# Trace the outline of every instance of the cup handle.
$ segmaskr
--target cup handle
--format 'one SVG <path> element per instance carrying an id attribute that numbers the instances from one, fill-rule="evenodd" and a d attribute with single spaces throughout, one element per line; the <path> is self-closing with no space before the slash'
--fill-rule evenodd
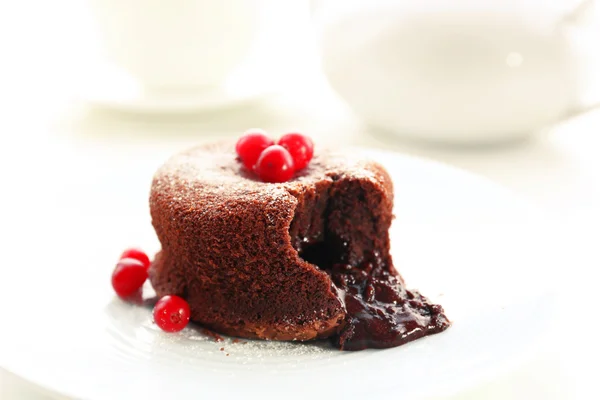
<path id="1" fill-rule="evenodd" d="M 600 109 L 600 101 L 598 101 L 587 105 L 583 105 L 579 107 L 575 107 L 570 110 L 556 121 L 558 123 L 562 123 L 574 118 L 596 110 Z"/>
<path id="2" fill-rule="evenodd" d="M 594 0 L 582 0 L 573 8 L 568 12 L 562 16 L 558 22 L 558 25 L 569 25 L 576 26 L 581 25 L 584 20 L 586 16 L 590 14 L 596 1 Z"/>
<path id="3" fill-rule="evenodd" d="M 585 19 L 591 12 L 597 0 L 582 0 L 573 8 L 560 19 L 558 25 L 568 25 L 577 27 L 583 25 Z M 600 109 L 600 101 L 595 102 L 587 105 L 579 106 L 575 106 L 564 115 L 560 117 L 558 122 L 562 122 L 576 117 L 598 109 Z"/>

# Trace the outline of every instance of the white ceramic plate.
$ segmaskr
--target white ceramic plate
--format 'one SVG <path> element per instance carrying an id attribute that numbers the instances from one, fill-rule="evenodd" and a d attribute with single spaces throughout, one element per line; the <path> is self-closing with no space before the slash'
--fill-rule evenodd
<path id="1" fill-rule="evenodd" d="M 556 303 L 545 278 L 557 269 L 543 236 L 547 228 L 533 211 L 509 194 L 484 180 L 439 164 L 388 153 L 371 154 L 388 168 L 396 184 L 396 220 L 392 231 L 395 262 L 409 285 L 442 304 L 454 325 L 445 332 L 397 348 L 343 353 L 323 343 L 281 343 L 256 341 L 218 342 L 191 327 L 179 334 L 164 334 L 153 325 L 149 309 L 126 304 L 114 297 L 108 280 L 116 258 L 123 247 L 140 244 L 150 251 L 158 249 L 147 215 L 146 197 L 152 171 L 158 161 L 155 155 L 144 160 L 114 152 L 96 157 L 80 153 L 54 167 L 26 174 L 39 184 L 30 186 L 21 176 L 17 195 L 8 200 L 12 211 L 3 217 L 4 228 L 16 239 L 2 257 L 10 278 L 0 280 L 4 340 L 0 341 L 0 366 L 54 393 L 85 399 L 176 398 L 287 398 L 383 398 L 390 395 L 397 399 L 454 394 L 504 371 L 533 351 L 551 325 Z"/>

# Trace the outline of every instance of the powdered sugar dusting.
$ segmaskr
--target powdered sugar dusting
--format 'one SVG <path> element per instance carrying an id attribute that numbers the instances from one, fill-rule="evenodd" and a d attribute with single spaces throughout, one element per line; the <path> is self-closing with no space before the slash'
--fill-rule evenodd
<path id="1" fill-rule="evenodd" d="M 263 368 L 267 371 L 273 371 L 306 368 L 320 364 L 347 354 L 336 349 L 327 341 L 297 342 L 287 342 L 241 339 L 222 336 L 222 340 L 216 340 L 215 336 L 206 333 L 205 329 L 192 323 L 182 331 L 175 334 L 162 332 L 153 322 L 151 308 L 124 302 L 116 298 L 105 307 L 109 341 L 107 350 L 122 361 L 134 363 L 142 359 L 152 360 L 164 365 L 185 365 L 191 368 L 209 367 L 225 366 L 229 369 L 250 369 Z"/>
<path id="2" fill-rule="evenodd" d="M 224 141 L 195 147 L 172 157 L 156 172 L 152 191 L 172 194 L 173 201 L 197 200 L 200 196 L 204 198 L 216 198 L 220 201 L 233 198 L 247 199 L 261 197 L 279 201 L 295 202 L 290 194 L 324 179 L 336 180 L 341 176 L 351 176 L 358 179 L 369 179 L 377 182 L 381 167 L 365 159 L 356 151 L 346 152 L 316 147 L 315 155 L 309 166 L 295 175 L 293 179 L 287 182 L 274 184 L 261 182 L 253 173 L 249 171 L 237 160 L 233 141 Z"/>

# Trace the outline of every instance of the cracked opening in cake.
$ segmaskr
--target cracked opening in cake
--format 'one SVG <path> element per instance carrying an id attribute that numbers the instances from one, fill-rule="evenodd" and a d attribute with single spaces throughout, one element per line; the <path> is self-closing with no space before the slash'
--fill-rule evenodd
<path id="1" fill-rule="evenodd" d="M 392 220 L 390 200 L 386 199 L 383 192 L 373 184 L 368 181 L 342 179 L 323 184 L 313 193 L 305 193 L 298 198 L 299 202 L 290 230 L 293 245 L 302 258 L 328 272 L 335 264 L 344 263 L 358 265 L 375 252 L 387 255 L 389 251 L 388 229 Z"/>
<path id="2" fill-rule="evenodd" d="M 346 309 L 346 318 L 332 339 L 336 345 L 345 350 L 394 347 L 427 335 L 443 331 L 450 325 L 441 306 L 434 304 L 417 292 L 407 290 L 401 277 L 395 270 L 389 253 L 390 247 L 388 231 L 392 220 L 391 199 L 386 197 L 385 192 L 370 180 L 340 179 L 317 186 L 315 191 L 297 196 L 298 204 L 290 229 L 291 242 L 301 258 L 329 274 Z"/>

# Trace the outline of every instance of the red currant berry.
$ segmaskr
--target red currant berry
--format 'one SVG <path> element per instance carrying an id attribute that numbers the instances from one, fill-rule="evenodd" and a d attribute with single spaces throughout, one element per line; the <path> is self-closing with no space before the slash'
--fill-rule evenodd
<path id="1" fill-rule="evenodd" d="M 274 142 L 263 130 L 257 129 L 253 129 L 245 132 L 238 140 L 235 147 L 236 152 L 243 163 L 249 170 L 252 170 L 258 159 L 262 151 L 268 147 L 274 144 Z"/>
<path id="2" fill-rule="evenodd" d="M 296 170 L 300 170 L 306 167 L 312 158 L 314 146 L 313 141 L 307 136 L 300 133 L 289 133 L 284 135 L 278 140 L 278 144 L 286 148 L 293 158 Z"/>
<path id="3" fill-rule="evenodd" d="M 150 260 L 147 254 L 142 251 L 142 250 L 135 248 L 130 248 L 126 250 L 121 254 L 120 259 L 128 258 L 132 258 L 137 260 L 141 262 L 146 268 L 147 269 L 150 265 Z"/>
<path id="4" fill-rule="evenodd" d="M 111 281 L 114 290 L 122 299 L 132 295 L 140 289 L 148 277 L 147 268 L 141 261 L 131 258 L 125 258 L 120 260 L 119 260 L 113 272 Z"/>
<path id="5" fill-rule="evenodd" d="M 278 183 L 288 181 L 294 175 L 294 162 L 288 150 L 279 145 L 272 145 L 264 150 L 261 154 L 255 166 L 255 171 L 261 180 L 265 182 Z"/>
<path id="6" fill-rule="evenodd" d="M 173 295 L 168 295 L 161 298 L 156 304 L 153 310 L 154 321 L 164 332 L 177 332 L 185 328 L 189 321 L 190 317 L 190 309 L 188 303 L 181 297 Z"/>

